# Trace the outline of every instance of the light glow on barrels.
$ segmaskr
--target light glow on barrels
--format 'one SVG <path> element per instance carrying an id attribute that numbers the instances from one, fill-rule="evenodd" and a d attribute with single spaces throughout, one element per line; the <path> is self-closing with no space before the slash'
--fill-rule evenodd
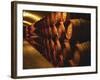
<path id="1" fill-rule="evenodd" d="M 23 21 L 23 23 L 28 25 L 31 26 L 32 24 L 32 23 L 27 21 Z"/>
<path id="2" fill-rule="evenodd" d="M 72 29 L 73 31 L 72 27 L 72 23 L 70 23 L 67 30 L 66 35 L 67 39 L 69 39 L 70 40 L 72 36 Z"/>
<path id="3" fill-rule="evenodd" d="M 38 16 L 35 14 L 29 13 L 31 12 L 25 12 L 24 10 L 23 15 L 23 17 L 27 17 L 32 19 L 36 21 L 38 21 L 43 17 Z"/>

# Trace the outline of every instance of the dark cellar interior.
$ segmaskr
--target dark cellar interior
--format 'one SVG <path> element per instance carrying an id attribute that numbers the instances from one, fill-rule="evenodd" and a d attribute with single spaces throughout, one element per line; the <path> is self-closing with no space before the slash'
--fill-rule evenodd
<path id="1" fill-rule="evenodd" d="M 62 67 L 67 67 L 86 66 L 90 66 L 91 64 L 91 51 L 90 45 L 91 47 L 91 20 L 90 22 L 91 15 L 86 13 L 79 13 L 61 12 L 54 12 L 36 11 L 32 11 L 24 10 L 23 13 L 23 55 L 24 53 L 23 60 L 23 67 L 24 69 L 39 68 L 43 68 Z"/>

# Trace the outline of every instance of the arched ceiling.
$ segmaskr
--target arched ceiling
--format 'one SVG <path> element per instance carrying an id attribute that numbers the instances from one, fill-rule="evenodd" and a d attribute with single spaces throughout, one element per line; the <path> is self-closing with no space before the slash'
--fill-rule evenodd
<path id="1" fill-rule="evenodd" d="M 34 23 L 38 21 L 47 15 L 48 15 L 48 12 L 35 11 L 31 11 L 25 10 L 23 12 L 23 26 L 30 26 Z"/>

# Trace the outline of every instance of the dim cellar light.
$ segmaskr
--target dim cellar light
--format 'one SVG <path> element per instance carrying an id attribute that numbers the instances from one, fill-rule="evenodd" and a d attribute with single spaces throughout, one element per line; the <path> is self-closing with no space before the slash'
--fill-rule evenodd
<path id="1" fill-rule="evenodd" d="M 36 15 L 37 14 L 33 14 L 29 12 L 25 12 L 24 10 L 23 15 L 24 17 L 28 17 L 36 21 L 38 21 L 42 18 L 41 17 Z"/>
<path id="2" fill-rule="evenodd" d="M 27 21 L 23 21 L 23 24 L 26 24 L 30 26 L 32 25 L 32 23 Z"/>

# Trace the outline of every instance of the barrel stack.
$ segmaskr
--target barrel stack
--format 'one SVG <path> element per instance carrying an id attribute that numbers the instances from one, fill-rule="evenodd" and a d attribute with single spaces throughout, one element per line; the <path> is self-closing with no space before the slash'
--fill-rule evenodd
<path id="1" fill-rule="evenodd" d="M 76 45 L 78 44 L 82 44 L 88 41 L 90 43 L 91 39 L 90 35 L 91 31 L 90 26 L 90 21 L 80 18 L 81 19 L 70 19 L 69 13 L 63 12 L 51 12 L 50 14 L 44 17 L 40 20 L 35 23 L 33 27 L 34 27 L 32 32 L 29 28 L 27 31 L 30 36 L 34 36 L 30 38 L 28 38 L 28 40 L 31 44 L 34 47 L 51 63 L 56 67 L 69 66 L 67 65 L 72 66 L 70 60 L 74 60 Z M 91 45 L 89 44 L 88 44 L 89 47 Z M 90 50 L 90 49 L 91 48 L 87 49 Z M 28 35 L 23 35 L 26 36 Z M 81 55 L 80 53 L 79 55 Z M 85 56 L 87 56 L 86 54 Z M 84 50 L 83 51 L 84 53 Z"/>

